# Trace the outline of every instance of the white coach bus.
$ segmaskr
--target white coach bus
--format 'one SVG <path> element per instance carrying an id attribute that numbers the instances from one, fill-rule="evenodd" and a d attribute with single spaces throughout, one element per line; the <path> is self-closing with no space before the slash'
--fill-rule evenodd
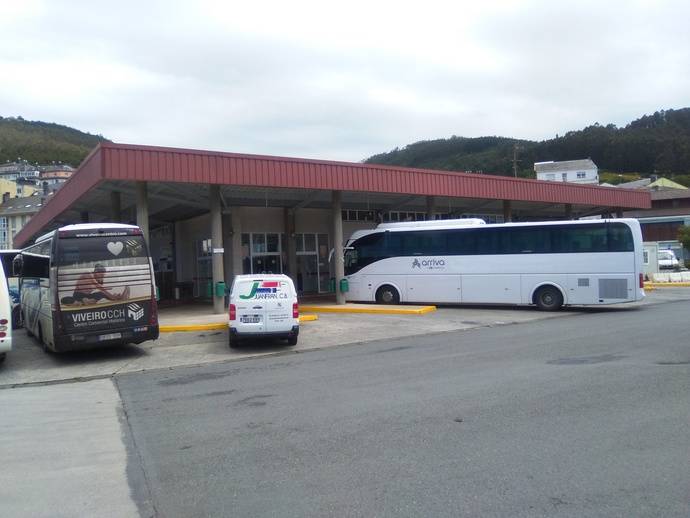
<path id="1" fill-rule="evenodd" d="M 20 278 L 20 296 L 24 325 L 28 334 L 36 336 L 44 349 L 59 352 L 130 343 L 137 343 L 158 338 L 159 330 L 154 277 L 147 246 L 140 228 L 130 225 L 103 223 L 69 225 L 39 237 L 34 244 L 22 250 L 14 260 L 14 271 Z"/>
<path id="2" fill-rule="evenodd" d="M 643 279 L 642 235 L 638 220 L 631 219 L 562 221 L 497 224 L 488 225 L 476 219 L 380 224 L 375 229 L 356 231 L 347 242 L 345 249 L 345 275 L 349 282 L 346 300 L 390 304 L 402 302 L 464 304 L 535 304 L 540 310 L 553 311 L 565 305 L 590 305 L 632 302 L 644 298 Z"/>

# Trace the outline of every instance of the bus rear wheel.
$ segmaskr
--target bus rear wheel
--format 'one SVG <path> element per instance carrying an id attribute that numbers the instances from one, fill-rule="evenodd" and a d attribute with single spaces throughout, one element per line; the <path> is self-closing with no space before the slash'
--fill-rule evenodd
<path id="1" fill-rule="evenodd" d="M 559 289 L 554 286 L 544 286 L 539 288 L 534 297 L 534 302 L 541 311 L 557 311 L 563 306 L 563 297 Z"/>
<path id="2" fill-rule="evenodd" d="M 42 349 L 45 353 L 50 354 L 52 351 L 48 346 L 44 339 L 43 330 L 42 332 L 42 327 L 39 325 L 37 338 Z"/>
<path id="3" fill-rule="evenodd" d="M 376 302 L 380 304 L 399 304 L 400 300 L 400 296 L 396 288 L 392 286 L 388 285 L 384 285 L 379 288 L 376 293 Z"/>

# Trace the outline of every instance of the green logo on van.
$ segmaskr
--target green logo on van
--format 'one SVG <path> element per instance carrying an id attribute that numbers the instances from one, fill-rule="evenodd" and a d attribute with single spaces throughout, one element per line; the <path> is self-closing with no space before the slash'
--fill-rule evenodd
<path id="1" fill-rule="evenodd" d="M 258 285 L 259 287 L 259 282 L 254 282 L 252 285 L 250 292 L 248 295 L 240 295 L 240 299 L 244 299 L 244 300 L 253 298 L 255 295 L 257 291 Z"/>
<path id="2" fill-rule="evenodd" d="M 240 295 L 240 298 L 245 300 L 254 298 L 258 293 L 258 298 L 277 298 L 278 289 L 280 284 L 279 281 L 254 281 L 249 294 L 247 295 Z"/>

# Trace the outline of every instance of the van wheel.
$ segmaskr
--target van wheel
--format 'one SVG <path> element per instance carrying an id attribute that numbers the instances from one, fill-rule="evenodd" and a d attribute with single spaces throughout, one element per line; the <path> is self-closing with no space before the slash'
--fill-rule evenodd
<path id="1" fill-rule="evenodd" d="M 291 336 L 287 338 L 287 342 L 289 346 L 293 346 L 297 345 L 298 341 L 298 336 Z"/>
<path id="2" fill-rule="evenodd" d="M 231 333 L 228 333 L 229 337 L 228 340 L 228 344 L 230 348 L 235 348 L 239 345 L 239 341 L 236 336 Z"/>
<path id="3" fill-rule="evenodd" d="M 0 353 L 0 363 L 4 362 L 4 361 L 6 358 L 6 353 Z"/>
<path id="4" fill-rule="evenodd" d="M 553 286 L 543 286 L 534 294 L 534 302 L 541 311 L 557 311 L 563 306 L 563 297 L 559 289 Z"/>
<path id="5" fill-rule="evenodd" d="M 388 285 L 384 285 L 379 288 L 376 293 L 376 302 L 380 304 L 399 304 L 400 300 L 400 296 L 396 288 L 392 286 Z"/>

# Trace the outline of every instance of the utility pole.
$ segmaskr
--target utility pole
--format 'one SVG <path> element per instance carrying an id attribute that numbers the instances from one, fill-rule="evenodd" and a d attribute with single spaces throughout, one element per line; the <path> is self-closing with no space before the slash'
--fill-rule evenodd
<path id="1" fill-rule="evenodd" d="M 513 147 L 513 157 L 512 161 L 513 165 L 513 171 L 514 177 L 518 178 L 517 177 L 517 163 L 521 161 L 517 159 L 518 151 L 519 147 L 516 142 Z"/>

